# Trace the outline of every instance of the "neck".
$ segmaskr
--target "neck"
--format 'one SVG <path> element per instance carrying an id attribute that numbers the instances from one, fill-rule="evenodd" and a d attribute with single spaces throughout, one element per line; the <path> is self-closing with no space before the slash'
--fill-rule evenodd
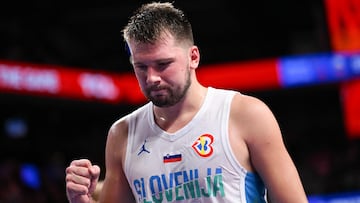
<path id="1" fill-rule="evenodd" d="M 191 90 L 186 95 L 183 100 L 173 106 L 169 107 L 158 107 L 154 106 L 154 117 L 156 122 L 159 126 L 165 130 L 172 128 L 176 130 L 176 129 L 180 128 L 188 123 L 200 109 L 205 99 L 207 92 L 207 88 L 202 86 L 198 86 L 200 87 L 195 89 L 197 91 Z"/>

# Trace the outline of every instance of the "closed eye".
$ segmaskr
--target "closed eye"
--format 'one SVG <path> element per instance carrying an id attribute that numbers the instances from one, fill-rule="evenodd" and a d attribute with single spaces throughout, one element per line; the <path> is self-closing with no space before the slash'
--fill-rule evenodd
<path id="1" fill-rule="evenodd" d="M 165 61 L 167 62 L 162 62 L 158 63 L 158 68 L 160 71 L 165 69 L 170 66 L 170 64 L 173 62 L 171 61 Z"/>
<path id="2" fill-rule="evenodd" d="M 146 71 L 147 67 L 146 65 L 135 65 L 134 68 L 141 71 Z"/>

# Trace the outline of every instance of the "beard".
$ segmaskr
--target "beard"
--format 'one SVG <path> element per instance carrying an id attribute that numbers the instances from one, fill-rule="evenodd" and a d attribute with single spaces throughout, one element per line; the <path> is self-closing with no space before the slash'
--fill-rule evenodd
<path id="1" fill-rule="evenodd" d="M 190 76 L 190 72 L 188 72 L 186 76 L 185 84 L 182 86 L 173 86 L 175 87 L 169 86 L 154 86 L 150 87 L 145 90 L 145 95 L 149 101 L 150 100 L 155 106 L 162 107 L 168 107 L 172 106 L 176 104 L 183 99 L 187 92 L 191 84 Z M 151 92 L 154 91 L 158 91 L 156 90 L 160 90 L 165 92 L 165 94 L 157 95 L 152 95 Z"/>

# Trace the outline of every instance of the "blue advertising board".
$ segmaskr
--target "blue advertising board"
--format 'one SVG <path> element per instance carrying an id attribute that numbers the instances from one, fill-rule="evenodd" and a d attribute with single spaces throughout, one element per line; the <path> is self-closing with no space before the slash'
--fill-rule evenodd
<path id="1" fill-rule="evenodd" d="M 336 82 L 347 80 L 360 75 L 360 51 L 355 53 L 327 53 L 313 54 L 294 56 L 280 57 L 278 65 L 278 71 L 280 82 L 283 87 L 289 87 L 320 84 Z"/>
<path id="2" fill-rule="evenodd" d="M 318 195 L 310 196 L 308 197 L 309 203 L 360 203 L 360 191 L 358 192 L 354 192 L 340 193 L 324 195 Z"/>

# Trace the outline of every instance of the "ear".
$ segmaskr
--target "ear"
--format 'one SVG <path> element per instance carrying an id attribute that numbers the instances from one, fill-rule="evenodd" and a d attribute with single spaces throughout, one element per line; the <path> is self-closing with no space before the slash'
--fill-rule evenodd
<path id="1" fill-rule="evenodd" d="M 199 50 L 197 46 L 192 46 L 190 49 L 190 68 L 195 69 L 199 66 L 200 58 L 200 54 Z"/>

